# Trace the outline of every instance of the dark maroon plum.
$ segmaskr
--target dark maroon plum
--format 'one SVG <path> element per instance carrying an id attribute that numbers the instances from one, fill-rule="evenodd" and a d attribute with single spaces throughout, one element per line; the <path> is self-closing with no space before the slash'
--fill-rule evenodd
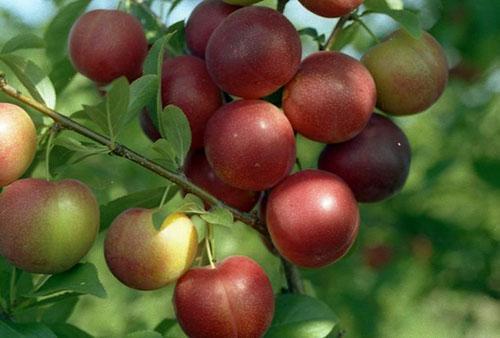
<path id="1" fill-rule="evenodd" d="M 310 139 L 324 143 L 336 143 L 345 141 L 357 135 L 366 126 L 375 106 L 376 98 L 375 82 L 367 69 L 357 60 L 344 54 L 336 52 L 317 52 L 306 58 L 302 63 L 299 70 L 292 81 L 285 86 L 283 98 L 283 109 L 295 130 Z"/>
<path id="2" fill-rule="evenodd" d="M 179 279 L 175 288 L 173 300 L 177 320 L 184 331 L 190 338 L 245 338 L 262 337 L 272 322 L 274 311 L 274 299 L 273 290 L 269 279 L 262 268 L 255 262 L 247 257 L 239 256 L 234 256 L 226 259 L 213 268 L 209 267 L 193 268 Z"/>
<path id="3" fill-rule="evenodd" d="M 345 180 L 355 194 L 357 200 L 361 202 L 377 202 L 392 196 L 402 188 L 408 176 L 411 158 L 411 149 L 407 138 L 401 129 L 389 119 L 375 113 L 370 120 L 368 125 L 357 137 L 344 143 L 328 145 L 321 154 L 319 161 L 319 168 L 333 173 Z"/>
<path id="4" fill-rule="evenodd" d="M 205 58 L 205 52 L 209 39 L 214 31 L 228 15 L 241 7 L 228 4 L 220 0 L 205 0 L 195 7 L 187 22 L 185 32 L 187 45 L 192 54 L 201 58 Z"/>
<path id="5" fill-rule="evenodd" d="M 271 238 L 275 246 L 281 255 L 291 262 L 301 267 L 318 268 L 332 263 L 343 257 L 352 245 L 357 235 L 360 221 L 357 203 L 351 191 L 342 179 L 335 175 L 321 170 L 306 170 L 290 176 L 272 190 L 267 203 L 266 219 Z"/>
<path id="6" fill-rule="evenodd" d="M 134 17 L 124 12 L 116 10 L 93 10 L 81 16 L 72 27 L 69 38 L 69 54 L 74 67 L 81 73 L 93 81 L 106 84 L 121 76 L 126 76 L 130 82 L 142 75 L 142 66 L 147 54 L 148 44 L 140 22 Z"/>
<path id="7" fill-rule="evenodd" d="M 256 99 L 269 95 L 291 80 L 298 68 L 302 54 L 300 38 L 294 27 L 281 13 L 268 8 L 249 6 L 236 11 L 227 17 L 213 33 L 208 43 L 206 54 L 207 68 L 216 84 L 229 94 L 248 99 Z"/>
<path id="8" fill-rule="evenodd" d="M 302 5 L 312 12 L 318 15 L 325 17 L 339 17 L 347 14 L 351 12 L 362 4 L 364 0 L 299 0 Z"/>
<path id="9" fill-rule="evenodd" d="M 222 104 L 222 93 L 211 79 L 207 71 L 205 63 L 202 59 L 192 56 L 181 56 L 171 59 L 166 59 L 163 66 L 162 81 L 162 100 L 164 106 L 171 104 L 175 105 L 182 109 L 186 115 L 190 125 L 192 134 L 192 149 L 203 147 L 204 134 L 207 122 L 209 119 Z"/>
<path id="10" fill-rule="evenodd" d="M 295 140 L 292 128 L 285 116 L 277 107 L 267 102 L 259 100 L 239 100 L 226 105 L 219 109 L 210 120 L 207 127 L 205 138 L 205 149 L 208 161 L 219 178 L 229 185 L 245 190 L 262 191 L 275 185 L 288 175 L 292 169 L 295 162 Z"/>
<path id="11" fill-rule="evenodd" d="M 140 125 L 143 131 L 150 140 L 154 142 L 161 138 L 161 136 L 152 119 L 148 110 L 146 108 L 141 111 L 141 112 L 139 117 Z"/>
<path id="12" fill-rule="evenodd" d="M 191 153 L 186 162 L 185 169 L 185 174 L 192 182 L 201 187 L 228 205 L 243 211 L 247 212 L 253 209 L 260 197 L 260 193 L 258 192 L 244 190 L 233 187 L 225 183 L 217 177 L 207 160 L 203 149 L 200 149 Z"/>

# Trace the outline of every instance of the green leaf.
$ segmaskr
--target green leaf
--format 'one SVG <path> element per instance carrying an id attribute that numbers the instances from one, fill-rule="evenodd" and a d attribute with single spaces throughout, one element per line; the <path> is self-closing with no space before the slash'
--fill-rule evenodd
<path id="1" fill-rule="evenodd" d="M 301 35 L 309 36 L 310 37 L 316 42 L 321 45 L 325 42 L 326 39 L 325 34 L 321 34 L 321 36 L 316 29 L 311 27 L 307 27 L 305 28 L 300 30 L 297 32 Z"/>
<path id="2" fill-rule="evenodd" d="M 173 105 L 167 105 L 159 116 L 159 121 L 160 133 L 172 146 L 175 152 L 175 155 L 180 168 L 182 167 L 191 145 L 191 131 L 188 119 L 181 109 Z"/>
<path id="3" fill-rule="evenodd" d="M 134 81 L 130 86 L 130 101 L 128 107 L 127 113 L 123 116 L 122 120 L 121 125 L 126 125 L 137 116 L 139 112 L 147 106 L 155 97 L 159 84 L 159 77 L 156 75 L 149 74 L 151 75 L 146 75 Z"/>
<path id="4" fill-rule="evenodd" d="M 120 130 L 118 128 L 119 122 L 127 112 L 129 104 L 130 91 L 128 81 L 125 77 L 120 77 L 112 82 L 111 86 L 106 96 L 106 114 L 109 134 L 110 138 L 114 141 L 116 137 Z"/>
<path id="5" fill-rule="evenodd" d="M 216 207 L 208 213 L 204 214 L 203 213 L 200 217 L 208 223 L 216 225 L 220 225 L 228 227 L 230 227 L 234 224 L 234 220 L 233 215 L 230 211 L 224 208 Z"/>
<path id="6" fill-rule="evenodd" d="M 202 214 L 206 213 L 204 206 L 204 202 L 197 196 L 193 194 L 189 193 L 184 197 L 184 198 L 181 204 L 177 209 L 176 207 L 176 212 L 190 213 L 197 214 Z"/>
<path id="7" fill-rule="evenodd" d="M 500 160 L 496 159 L 488 158 L 478 158 L 473 163 L 473 168 L 477 176 L 483 181 L 488 184 L 493 188 L 500 189 Z"/>
<path id="8" fill-rule="evenodd" d="M 103 132 L 107 134 L 109 132 L 108 128 L 108 124 L 105 101 L 93 106 L 87 105 L 83 105 L 83 111 L 84 115 L 88 116 L 101 130 Z M 79 118 L 78 113 L 73 114 L 75 118 Z"/>
<path id="9" fill-rule="evenodd" d="M 168 41 L 172 34 L 168 34 L 159 39 L 155 41 L 148 54 L 144 62 L 143 71 L 144 75 L 151 74 L 161 76 L 161 72 L 163 65 L 164 58 L 166 45 Z"/>
<path id="10" fill-rule="evenodd" d="M 0 320 L 0 337 L 11 338 L 58 338 L 49 328 L 44 325 L 40 323 L 16 323 L 9 321 Z"/>
<path id="11" fill-rule="evenodd" d="M 80 15 L 85 11 L 86 7 L 90 4 L 90 0 L 79 0 L 70 3 L 60 9 L 56 16 L 52 20 L 49 24 L 44 34 L 44 39 L 46 43 L 46 52 L 49 59 L 51 60 L 52 64 L 55 64 L 62 59 L 67 53 L 67 44 L 69 33 L 73 24 Z"/>
<path id="12" fill-rule="evenodd" d="M 58 324 L 53 324 L 49 326 L 52 331 L 56 334 L 58 338 L 92 338 L 92 336 L 84 331 L 73 325 L 65 323 L 56 323 Z"/>
<path id="13" fill-rule="evenodd" d="M 126 335 L 125 338 L 161 338 L 163 337 L 160 333 L 153 331 L 138 331 Z"/>
<path id="14" fill-rule="evenodd" d="M 68 271 L 52 276 L 36 291 L 27 296 L 34 297 L 46 296 L 64 292 L 74 292 L 80 294 L 90 294 L 102 298 L 106 298 L 106 292 L 99 280 L 96 267 L 90 263 L 80 263 Z"/>
<path id="15" fill-rule="evenodd" d="M 58 94 L 64 90 L 69 84 L 72 80 L 76 74 L 76 71 L 69 59 L 66 57 L 54 63 L 53 67 L 49 75 L 49 77 L 53 84 L 56 92 Z"/>
<path id="16" fill-rule="evenodd" d="M 176 160 L 176 153 L 173 147 L 167 140 L 163 139 L 159 139 L 154 143 L 152 145 L 152 149 L 161 157 L 152 159 L 165 167 L 170 170 L 174 171 L 178 171 L 180 167 Z"/>
<path id="17" fill-rule="evenodd" d="M 41 319 L 43 323 L 50 324 L 63 323 L 67 321 L 73 312 L 74 309 L 79 300 L 78 297 L 73 297 L 57 302 L 49 306 L 45 309 Z"/>
<path id="18" fill-rule="evenodd" d="M 322 302 L 309 296 L 293 294 L 279 295 L 276 301 L 275 315 L 272 324 L 265 336 L 267 338 L 280 338 L 284 337 L 291 338 L 322 338 L 328 335 L 337 323 L 338 319 L 329 307 Z"/>
<path id="19" fill-rule="evenodd" d="M 156 230 L 160 230 L 163 223 L 166 218 L 171 214 L 171 209 L 166 206 L 161 207 L 163 208 L 159 208 L 154 211 L 152 215 L 152 220 L 154 227 Z"/>
<path id="20" fill-rule="evenodd" d="M 36 49 L 45 47 L 45 41 L 41 38 L 31 33 L 23 33 L 12 38 L 5 43 L 1 51 L 2 54 L 12 53 L 12 52 L 23 49 Z"/>
<path id="21" fill-rule="evenodd" d="M 132 207 L 141 208 L 154 208 L 158 206 L 162 198 L 165 191 L 165 187 L 157 188 L 136 192 L 116 199 L 100 207 L 101 215 L 101 230 L 107 229 L 118 215 L 124 211 Z M 165 200 L 168 201 L 173 198 L 178 191 L 178 187 L 174 185 L 171 185 Z"/>
<path id="22" fill-rule="evenodd" d="M 197 215 L 192 215 L 191 219 L 197 231 L 198 243 L 200 243 L 205 239 L 207 230 L 207 225 L 206 227 L 207 222 L 204 221 L 201 217 Z"/>
<path id="23" fill-rule="evenodd" d="M 0 61 L 4 62 L 14 73 L 21 83 L 28 91 L 32 97 L 36 100 L 46 104 L 49 108 L 55 108 L 56 100 L 56 95 L 54 87 L 47 75 L 34 63 L 19 56 L 10 54 L 2 54 L 0 57 Z"/>
<path id="24" fill-rule="evenodd" d="M 163 335 L 164 334 L 172 327 L 176 324 L 177 324 L 177 321 L 174 319 L 167 318 L 163 320 L 155 327 L 155 329 L 154 330 L 159 333 Z"/>
<path id="25" fill-rule="evenodd" d="M 9 288 L 11 276 L 13 268 L 11 264 L 6 261 L 1 255 L 0 258 L 0 299 L 7 301 L 8 298 L 9 300 Z"/>
<path id="26" fill-rule="evenodd" d="M 174 57 L 177 56 L 186 54 L 185 52 L 186 48 L 185 29 L 184 19 L 169 26 L 167 32 L 170 32 L 172 34 L 168 41 L 166 48 L 168 49 L 168 54 Z"/>
<path id="27" fill-rule="evenodd" d="M 417 14 L 408 10 L 404 9 L 400 9 L 399 3 L 394 4 L 394 1 L 380 0 L 366 0 L 364 3 L 367 9 L 372 11 L 376 13 L 384 14 L 389 16 L 397 22 L 415 38 L 419 38 L 422 32 L 420 20 Z"/>

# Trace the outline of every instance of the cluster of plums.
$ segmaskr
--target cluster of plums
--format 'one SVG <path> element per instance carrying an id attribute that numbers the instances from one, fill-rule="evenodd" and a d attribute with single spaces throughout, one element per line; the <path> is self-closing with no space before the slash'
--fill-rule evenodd
<path id="1" fill-rule="evenodd" d="M 205 0 L 194 9 L 186 25 L 186 43 L 191 55 L 166 57 L 163 65 L 161 87 L 163 105 L 178 105 L 187 116 L 192 132 L 192 146 L 184 170 L 189 179 L 229 205 L 242 211 L 252 211 L 259 202 L 273 245 L 282 256 L 298 266 L 314 268 L 328 265 L 342 257 L 355 241 L 360 222 L 358 202 L 377 202 L 392 196 L 402 188 L 408 176 L 411 154 L 409 142 L 400 128 L 387 117 L 373 113 L 376 106 L 389 115 L 410 115 L 426 110 L 441 96 L 447 81 L 447 62 L 441 46 L 427 32 L 417 39 L 400 29 L 366 53 L 361 62 L 345 54 L 327 51 L 314 53 L 302 60 L 300 35 L 284 15 L 272 9 L 248 5 L 258 2 L 253 0 Z M 269 279 L 258 264 L 246 257 L 230 257 L 213 267 L 191 268 L 198 246 L 198 235 L 190 217 L 180 213 L 171 214 L 157 231 L 152 224 L 152 210 L 136 208 L 127 210 L 117 217 L 108 231 L 105 243 L 105 258 L 112 273 L 127 286 L 142 290 L 156 289 L 176 281 L 174 304 L 179 323 L 190 337 L 260 337 L 270 325 L 274 310 L 273 292 Z M 0 254 L 18 267 L 34 273 L 59 273 L 76 264 L 90 249 L 99 229 L 99 207 L 87 186 L 75 180 L 52 182 L 36 179 L 19 179 L 31 162 L 36 150 L 36 131 L 28 115 L 20 107 L 0 103 L 0 186 L 6 186 L 0 197 Z M 149 43 L 139 21 L 129 14 L 115 10 L 95 10 L 80 16 L 70 32 L 69 52 L 72 63 L 79 72 L 99 84 L 106 84 L 123 75 L 131 81 L 140 78 Z M 318 168 L 291 173 L 296 161 L 295 133 L 327 145 L 319 158 Z M 299 0 L 307 9 L 321 16 L 336 17 L 349 13 L 361 4 L 363 0 Z M 144 130 L 153 141 L 160 137 L 148 110 L 143 110 L 139 119 Z M 281 109 L 264 98 L 282 89 Z"/>

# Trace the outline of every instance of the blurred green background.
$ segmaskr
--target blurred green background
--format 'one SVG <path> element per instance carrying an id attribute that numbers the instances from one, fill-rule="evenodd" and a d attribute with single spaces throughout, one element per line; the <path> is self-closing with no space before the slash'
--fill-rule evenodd
<path id="1" fill-rule="evenodd" d="M 308 292 L 327 302 L 339 317 L 340 327 L 350 337 L 500 337 L 500 102 L 500 2 L 496 0 L 404 0 L 405 6 L 420 11 L 423 24 L 443 45 L 450 61 L 451 72 L 449 86 L 440 101 L 427 112 L 416 116 L 396 119 L 408 136 L 413 148 L 413 161 L 409 180 L 401 194 L 383 203 L 362 206 L 362 226 L 358 240 L 348 257 L 328 268 L 303 271 Z M 127 332 L 153 328 L 165 317 L 173 318 L 170 287 L 154 292 L 135 292 L 118 283 L 104 265 L 102 235 L 87 259 L 97 265 L 100 277 L 108 293 L 108 299 L 99 299 L 89 296 L 82 297 L 69 321 L 96 336 L 122 336 Z M 129 193 L 163 185 L 163 180 L 126 161 L 108 156 L 91 158 L 75 166 L 64 167 L 59 171 L 60 177 L 76 177 L 90 185 L 102 203 Z M 10 1 L 0 0 L 0 44 L 22 32 L 33 32 L 41 36 L 47 24 L 65 0 Z M 216 253 L 219 259 L 234 253 L 252 256 L 261 263 L 269 274 L 278 292 L 282 284 L 282 274 L 278 259 L 269 253 L 254 231 L 237 223 L 233 229 L 216 229 Z M 68 114 L 80 109 L 82 103 L 94 103 L 98 98 L 95 87 L 83 77 L 77 77 L 58 99 L 57 110 Z M 321 33 L 330 31 L 335 21 L 305 13 L 296 0 L 292 0 L 285 13 L 298 28 L 313 26 Z M 140 130 L 138 123 L 133 123 L 120 141 L 139 151 L 145 152 L 150 144 Z M 306 166 L 314 166 L 320 146 L 299 138 L 299 155 Z M 358 57 L 374 42 L 361 30 L 344 50 Z M 395 23 L 383 16 L 376 15 L 367 19 L 367 23 L 380 37 L 395 28 Z M 186 17 L 197 1 L 184 0 L 166 21 L 170 23 Z M 21 53 L 43 67 L 47 64 L 43 52 L 29 50 Z M 91 3 L 93 8 L 116 7 L 116 2 L 102 0 Z M 312 51 L 314 44 L 305 37 L 305 52 Z M 172 333 L 172 337 L 183 337 L 178 333 Z"/>

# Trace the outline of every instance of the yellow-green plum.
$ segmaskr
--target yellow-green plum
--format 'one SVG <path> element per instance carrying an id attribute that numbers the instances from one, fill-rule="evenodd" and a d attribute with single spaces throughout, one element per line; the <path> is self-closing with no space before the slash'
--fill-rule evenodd
<path id="1" fill-rule="evenodd" d="M 19 180 L 6 187 L 0 196 L 0 254 L 17 267 L 31 273 L 52 274 L 58 273 L 68 270 L 76 264 L 85 256 L 92 246 L 96 238 L 99 227 L 99 206 L 91 190 L 81 182 L 71 179 L 54 182 L 41 179 L 30 179 Z"/>
<path id="2" fill-rule="evenodd" d="M 364 55 L 362 61 L 371 73 L 375 81 L 377 89 L 377 106 L 386 113 L 394 115 L 410 115 L 424 111 L 434 104 L 442 94 L 448 81 L 448 63 L 442 47 L 430 34 L 424 31 L 419 39 L 415 38 L 405 31 L 401 29 L 390 35 L 386 40 L 375 46 Z"/>
<path id="3" fill-rule="evenodd" d="M 76 21 L 71 30 L 68 43 L 69 54 L 71 62 L 78 71 L 93 81 L 104 84 L 108 83 L 121 76 L 126 76 L 130 82 L 142 75 L 142 66 L 147 54 L 148 46 L 146 37 L 140 22 L 134 16 L 118 10 L 103 10 L 99 9 L 88 12 L 83 15 Z"/>
<path id="4" fill-rule="evenodd" d="M 232 256 L 217 264 L 215 268 L 209 267 L 193 268 L 180 278 L 176 285 L 173 300 L 176 317 L 185 333 L 192 338 L 252 338 L 262 337 L 272 322 L 274 311 L 274 299 L 273 290 L 269 279 L 262 268 L 252 259 L 242 256 Z"/>
<path id="5" fill-rule="evenodd" d="M 32 162 L 35 155 L 37 142 L 36 137 L 36 129 L 29 115 L 21 108 L 15 105 L 7 103 L 0 103 L 0 187 L 6 186 L 22 176 Z"/>
<path id="6" fill-rule="evenodd" d="M 225 3 L 235 5 L 246 6 L 254 4 L 259 2 L 263 0 L 223 0 Z"/>
<path id="7" fill-rule="evenodd" d="M 338 17 L 342 16 L 351 12 L 362 4 L 364 0 L 299 0 L 300 3 L 310 11 L 318 15 L 325 17 Z"/>
<path id="8" fill-rule="evenodd" d="M 193 223 L 187 216 L 181 213 L 173 213 L 164 220 L 159 231 L 154 227 L 152 216 L 153 211 L 149 209 L 135 208 L 124 211 L 114 220 L 107 234 L 105 242 L 105 258 L 108 266 L 114 276 L 124 284 L 132 288 L 142 290 L 154 290 L 165 286 L 171 282 L 176 280 L 189 269 L 196 255 L 198 241 L 197 233 Z"/>

